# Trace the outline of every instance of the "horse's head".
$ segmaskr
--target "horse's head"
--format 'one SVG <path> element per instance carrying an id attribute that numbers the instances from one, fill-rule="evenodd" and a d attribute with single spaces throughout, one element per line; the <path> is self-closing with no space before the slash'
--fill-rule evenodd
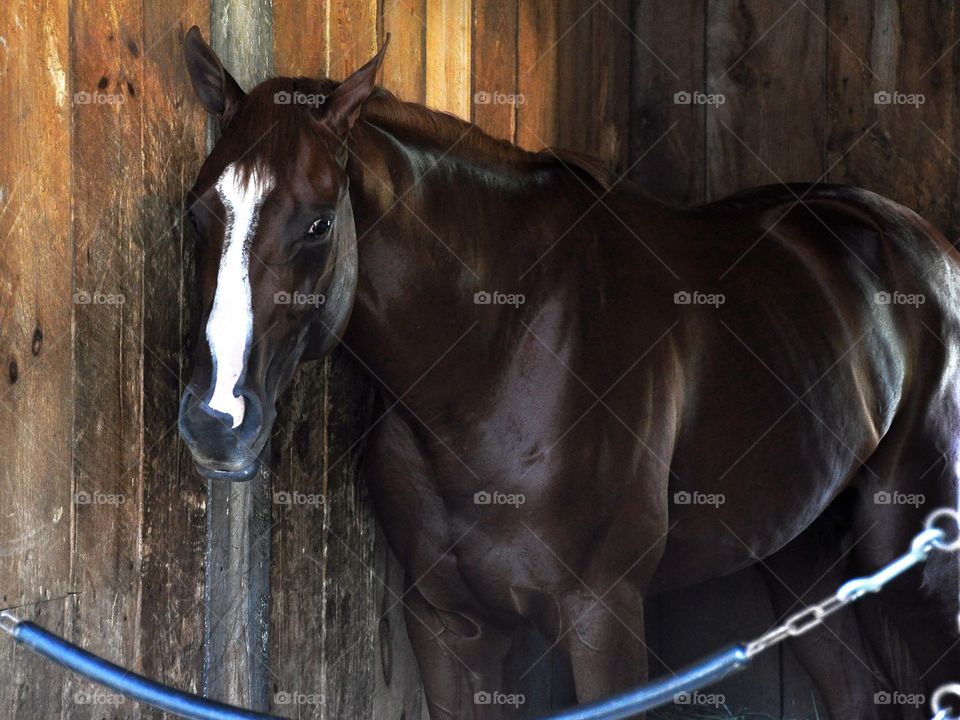
<path id="1" fill-rule="evenodd" d="M 340 85 L 290 78 L 269 79 L 246 95 L 194 27 L 185 38 L 185 58 L 194 89 L 205 110 L 218 117 L 222 134 L 202 167 L 187 199 L 188 215 L 198 239 L 197 272 L 203 309 L 192 377 L 183 394 L 178 425 L 201 473 L 210 478 L 245 480 L 253 477 L 276 415 L 275 402 L 301 360 L 322 356 L 335 345 L 351 315 L 357 282 L 357 242 L 345 171 L 347 136 L 373 86 L 384 50 Z"/>

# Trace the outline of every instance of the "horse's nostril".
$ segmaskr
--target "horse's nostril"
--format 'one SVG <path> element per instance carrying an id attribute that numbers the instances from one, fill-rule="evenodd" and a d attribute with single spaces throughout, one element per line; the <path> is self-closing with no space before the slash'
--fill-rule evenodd
<path id="1" fill-rule="evenodd" d="M 245 415 L 246 403 L 243 396 L 236 397 L 232 396 L 229 400 L 221 400 L 216 407 L 202 400 L 197 401 L 197 405 L 204 413 L 220 421 L 229 418 L 230 425 L 233 429 L 237 429 L 242 425 Z"/>
<path id="2" fill-rule="evenodd" d="M 216 389 L 208 404 L 204 402 L 202 403 L 204 411 L 215 417 L 221 417 L 225 416 L 230 418 L 231 426 L 235 429 L 241 426 L 245 415 L 246 403 L 243 394 L 235 395 L 233 390 L 218 395 L 218 391 Z"/>
<path id="3" fill-rule="evenodd" d="M 237 403 L 233 412 L 224 412 L 222 404 L 218 406 L 212 399 L 208 402 L 194 387 L 188 387 L 184 392 L 181 402 L 180 423 L 182 433 L 187 440 L 193 439 L 197 435 L 209 436 L 215 434 L 225 441 L 231 438 L 242 442 L 258 434 L 262 423 L 262 414 L 257 394 L 242 388 L 238 390 Z"/>

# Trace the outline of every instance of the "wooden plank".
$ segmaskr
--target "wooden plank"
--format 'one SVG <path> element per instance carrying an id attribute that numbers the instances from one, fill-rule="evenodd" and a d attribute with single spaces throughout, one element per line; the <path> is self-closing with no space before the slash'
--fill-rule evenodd
<path id="1" fill-rule="evenodd" d="M 273 711 L 298 717 L 321 717 L 322 705 L 313 701 L 324 692 L 326 679 L 325 634 L 326 630 L 325 605 L 324 525 L 326 512 L 324 470 L 326 435 L 324 423 L 326 374 L 324 363 L 314 363 L 298 369 L 290 388 L 280 397 L 273 441 L 275 462 L 272 552 L 270 663 L 272 678 Z"/>
<path id="2" fill-rule="evenodd" d="M 707 92 L 724 96 L 725 102 L 706 114 L 707 130 L 708 198 L 715 199 L 741 189 L 770 183 L 817 180 L 826 168 L 823 141 L 825 135 L 824 114 L 818 110 L 826 105 L 825 63 L 828 34 L 822 22 L 825 15 L 825 0 L 798 4 L 788 0 L 751 0 L 740 3 L 709 3 L 707 21 Z"/>
<path id="3" fill-rule="evenodd" d="M 53 666 L 45 659 L 14 643 L 4 636 L 0 645 L 0 670 L 3 674 L 4 682 L 0 684 L 0 711 L 3 717 L 21 720 L 44 720 L 66 716 L 68 711 L 75 706 L 75 698 L 60 691 L 66 683 L 69 673 Z M 19 619 L 32 621 L 56 634 L 64 635 L 67 631 L 64 617 L 66 612 L 71 612 L 75 597 L 70 596 L 20 607 L 14 611 Z"/>
<path id="4" fill-rule="evenodd" d="M 404 2 L 384 2 L 382 10 L 382 24 L 384 36 L 390 34 L 390 46 L 384 60 L 382 75 L 382 85 L 405 101 L 425 102 L 426 68 L 426 0 L 404 0 Z"/>
<path id="5" fill-rule="evenodd" d="M 378 50 L 378 0 L 345 0 L 341 2 L 328 4 L 330 14 L 328 19 L 327 30 L 329 38 L 326 68 L 327 75 L 335 79 L 342 80 L 369 60 Z"/>
<path id="6" fill-rule="evenodd" d="M 489 134 L 512 141 L 516 133 L 516 109 L 524 100 L 518 95 L 517 78 L 517 39 L 519 13 L 517 0 L 477 0 L 474 9 L 474 28 L 472 64 L 473 85 L 471 97 L 473 115 L 471 119 Z"/>
<path id="7" fill-rule="evenodd" d="M 206 547 L 206 496 L 203 484 L 195 478 L 189 453 L 179 439 L 176 424 L 188 358 L 183 345 L 192 325 L 191 309 L 198 306 L 192 275 L 193 248 L 186 245 L 192 238 L 180 222 L 183 198 L 204 158 L 206 113 L 196 104 L 182 57 L 183 38 L 199 5 L 192 0 L 143 5 L 142 87 L 137 88 L 143 120 L 142 151 L 145 190 L 141 205 L 144 274 L 143 353 L 144 437 L 142 539 L 142 582 L 146 588 L 141 605 L 140 659 L 146 676 L 199 693 L 203 688 L 204 562 Z M 140 717 L 162 718 L 164 714 L 143 708 Z"/>
<path id="8" fill-rule="evenodd" d="M 556 46 L 562 39 L 558 28 L 559 12 L 555 4 L 519 2 L 518 38 L 516 51 L 518 67 L 517 90 L 524 96 L 524 103 L 518 107 L 516 114 L 516 143 L 529 150 L 539 150 L 546 146 L 559 145 L 559 119 L 557 111 L 559 74 L 556 59 Z"/>
<path id="9" fill-rule="evenodd" d="M 573 0 L 560 4 L 520 3 L 519 47 L 519 90 L 525 98 L 518 114 L 518 143 L 530 149 L 540 149 L 545 146 L 561 146 L 600 157 L 612 167 L 625 170 L 628 147 L 628 105 L 623 100 L 629 90 L 629 73 L 632 36 L 629 4 L 624 0 L 596 4 L 589 0 Z"/>
<path id="10" fill-rule="evenodd" d="M 375 574 L 377 563 L 375 522 L 365 486 L 358 485 L 357 476 L 362 445 L 355 443 L 369 423 L 368 381 L 343 347 L 339 348 L 330 360 L 327 388 L 325 433 L 328 451 L 324 467 L 327 505 L 324 546 L 324 603 L 326 627 L 324 640 L 326 717 L 373 717 L 374 698 L 369 689 L 374 687 L 378 653 L 377 634 L 379 624 L 378 601 L 385 589 Z"/>
<path id="11" fill-rule="evenodd" d="M 320 77 L 326 75 L 328 64 L 328 54 L 329 38 L 327 32 L 330 10 L 333 3 L 311 3 L 277 2 L 273 4 L 273 73 L 282 76 L 293 76 Z"/>
<path id="12" fill-rule="evenodd" d="M 704 28 L 706 6 L 698 0 L 677 0 L 669 3 L 644 1 L 637 4 L 634 25 L 637 41 L 634 45 L 631 101 L 629 165 L 633 168 L 629 176 L 652 195 L 664 201 L 682 205 L 702 203 L 706 198 L 705 114 L 714 107 L 693 102 L 693 92 L 706 93 L 704 70 L 705 59 Z"/>
<path id="13" fill-rule="evenodd" d="M 5 4 L 0 11 L 0 171 L 0 234 L 3 250 L 0 254 L 0 425 L 0 496 L 7 500 L 0 516 L 0 607 L 19 606 L 62 596 L 70 589 L 70 529 L 72 513 L 70 449 L 73 400 L 71 366 L 72 279 L 69 202 L 71 157 L 67 2 Z M 9 668 L 0 661 L 0 675 Z"/>
<path id="14" fill-rule="evenodd" d="M 830 3 L 829 23 L 837 39 L 829 44 L 828 163 L 838 163 L 829 176 L 830 181 L 860 185 L 902 202 L 932 221 L 952 239 L 960 233 L 960 200 L 957 193 L 944 188 L 956 188 L 960 179 L 960 117 L 958 113 L 958 49 L 952 44 L 960 30 L 960 21 L 955 4 L 946 2 L 925 3 L 922 8 L 906 2 L 864 3 L 842 0 Z M 891 97 L 895 92 L 903 96 L 922 96 L 923 103 L 909 102 L 909 97 Z M 878 104 L 874 96 L 879 92 L 887 93 L 888 103 Z"/>
<path id="15" fill-rule="evenodd" d="M 271 479 L 269 470 L 263 469 L 248 483 L 208 482 L 208 547 L 205 593 L 205 690 L 213 698 L 265 711 L 269 705 L 269 598 L 271 506 Z M 211 5 L 211 45 L 241 86 L 248 89 L 272 74 L 272 12 L 270 0 L 212 0 Z"/>
<path id="16" fill-rule="evenodd" d="M 72 203 L 76 284 L 80 299 L 75 306 L 74 387 L 75 404 L 73 469 L 76 494 L 71 578 L 80 594 L 68 619 L 69 637 L 84 647 L 126 667 L 139 668 L 139 627 L 141 591 L 139 546 L 142 507 L 143 417 L 142 399 L 143 239 L 139 208 L 144 189 L 140 139 L 142 131 L 140 105 L 142 36 L 140 2 L 119 0 L 106 7 L 92 0 L 71 3 L 70 41 L 73 88 L 73 144 Z M 98 718 L 114 710 L 108 702 L 74 703 L 68 715 L 73 718 Z M 70 677 L 65 692 L 69 699 L 88 686 L 82 680 Z"/>
<path id="17" fill-rule="evenodd" d="M 427 0 L 426 5 L 426 104 L 432 108 L 447 111 L 466 119 L 471 118 L 471 57 L 472 13 L 470 0 Z"/>

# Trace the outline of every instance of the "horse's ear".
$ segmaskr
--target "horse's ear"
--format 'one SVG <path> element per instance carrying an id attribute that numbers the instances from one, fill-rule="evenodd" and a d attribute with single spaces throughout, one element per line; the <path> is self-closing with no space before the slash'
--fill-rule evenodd
<path id="1" fill-rule="evenodd" d="M 329 127 L 338 137 L 345 138 L 358 118 L 362 105 L 373 91 L 378 71 L 382 63 L 390 38 L 389 33 L 376 55 L 362 67 L 349 76 L 326 99 L 317 119 Z"/>
<path id="2" fill-rule="evenodd" d="M 195 93 L 207 112 L 219 116 L 221 127 L 226 124 L 245 94 L 236 81 L 225 69 L 215 52 L 204 40 L 198 27 L 194 26 L 187 32 L 184 43 L 184 57 Z"/>

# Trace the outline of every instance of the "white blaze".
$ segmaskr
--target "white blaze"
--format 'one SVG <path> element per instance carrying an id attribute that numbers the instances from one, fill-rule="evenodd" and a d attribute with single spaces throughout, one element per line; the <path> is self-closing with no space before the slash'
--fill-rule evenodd
<path id="1" fill-rule="evenodd" d="M 274 184 L 272 178 L 259 176 L 255 171 L 250 174 L 249 182 L 245 183 L 235 165 L 231 163 L 219 178 L 216 188 L 227 212 L 227 219 L 214 299 L 206 327 L 206 336 L 214 363 L 213 392 L 208 404 L 211 408 L 231 416 L 233 428 L 239 427 L 244 417 L 245 405 L 243 398 L 234 395 L 234 389 L 243 372 L 245 356 L 251 342 L 253 330 L 252 296 L 249 275 L 249 247 L 257 223 L 260 206 Z"/>

